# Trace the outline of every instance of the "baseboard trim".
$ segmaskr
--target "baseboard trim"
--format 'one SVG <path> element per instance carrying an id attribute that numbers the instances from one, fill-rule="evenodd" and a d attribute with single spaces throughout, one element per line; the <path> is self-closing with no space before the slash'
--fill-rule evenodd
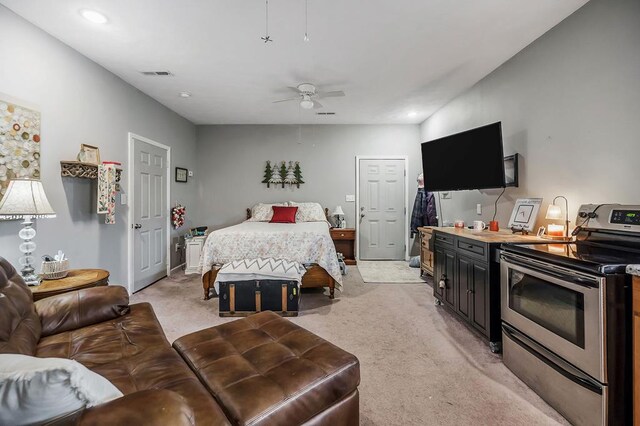
<path id="1" fill-rule="evenodd" d="M 182 269 L 182 267 L 186 265 L 186 262 L 185 262 L 171 269 L 170 270 L 170 275 L 171 275 L 175 272 L 181 269 Z"/>

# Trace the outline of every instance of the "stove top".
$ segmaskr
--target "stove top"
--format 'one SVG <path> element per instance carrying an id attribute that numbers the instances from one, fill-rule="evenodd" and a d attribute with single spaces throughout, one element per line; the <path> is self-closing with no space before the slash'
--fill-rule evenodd
<path id="1" fill-rule="evenodd" d="M 574 243 L 525 244 L 503 244 L 502 249 L 508 252 L 512 252 L 589 272 L 601 274 L 621 274 L 625 273 L 626 266 L 630 264 L 640 264 L 640 251 L 588 243 L 578 241 Z"/>
<path id="2" fill-rule="evenodd" d="M 554 242 L 539 244 L 503 244 L 502 249 L 507 252 L 512 252 L 583 271 L 601 274 L 624 274 L 627 264 L 640 264 L 640 205 L 595 204 L 585 204 L 580 207 L 575 223 L 576 227 L 574 231 L 576 242 Z"/>

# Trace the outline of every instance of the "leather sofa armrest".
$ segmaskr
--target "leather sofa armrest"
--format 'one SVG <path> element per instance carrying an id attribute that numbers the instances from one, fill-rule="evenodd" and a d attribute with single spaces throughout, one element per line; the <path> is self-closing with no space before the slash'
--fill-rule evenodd
<path id="1" fill-rule="evenodd" d="M 136 392 L 106 403 L 84 410 L 81 415 L 77 424 L 82 426 L 99 425 L 165 425 L 180 426 L 195 425 L 194 413 L 191 408 L 181 396 L 175 392 L 162 389 L 151 389 Z"/>
<path id="2" fill-rule="evenodd" d="M 125 288 L 120 286 L 108 286 L 83 289 L 61 294 L 42 299 L 34 303 L 42 325 L 42 337 L 67 331 L 110 320 L 129 313 L 129 296 Z"/>

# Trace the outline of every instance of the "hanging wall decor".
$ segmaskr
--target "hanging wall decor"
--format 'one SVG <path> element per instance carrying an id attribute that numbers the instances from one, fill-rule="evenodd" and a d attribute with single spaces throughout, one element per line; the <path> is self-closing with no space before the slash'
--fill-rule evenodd
<path id="1" fill-rule="evenodd" d="M 40 179 L 40 124 L 41 119 L 39 111 L 17 104 L 7 96 L 0 94 L 0 199 L 5 194 L 10 180 L 16 178 L 27 178 Z"/>
<path id="2" fill-rule="evenodd" d="M 171 215 L 172 222 L 173 226 L 175 229 L 179 228 L 184 225 L 186 212 L 186 208 L 180 204 L 176 204 L 176 206 L 172 208 Z"/>
<path id="3" fill-rule="evenodd" d="M 266 162 L 262 183 L 266 184 L 268 189 L 272 184 L 276 188 L 279 184 L 283 188 L 287 185 L 291 186 L 295 185 L 298 189 L 301 184 L 305 183 L 302 178 L 302 174 L 299 162 L 288 161 L 282 161 L 278 164 L 267 161 Z"/>

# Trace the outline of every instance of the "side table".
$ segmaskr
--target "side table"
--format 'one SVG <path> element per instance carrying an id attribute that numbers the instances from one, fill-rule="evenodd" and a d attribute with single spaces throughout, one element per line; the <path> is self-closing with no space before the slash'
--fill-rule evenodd
<path id="1" fill-rule="evenodd" d="M 109 272 L 101 269 L 72 269 L 65 278 L 54 280 L 43 280 L 39 286 L 29 286 L 33 294 L 34 301 L 55 295 L 63 293 L 90 287 L 104 286 L 108 285 Z"/>
<path id="2" fill-rule="evenodd" d="M 355 228 L 330 228 L 330 234 L 335 246 L 337 252 L 343 253 L 345 260 L 345 264 L 350 265 L 356 265 L 355 252 Z"/>

